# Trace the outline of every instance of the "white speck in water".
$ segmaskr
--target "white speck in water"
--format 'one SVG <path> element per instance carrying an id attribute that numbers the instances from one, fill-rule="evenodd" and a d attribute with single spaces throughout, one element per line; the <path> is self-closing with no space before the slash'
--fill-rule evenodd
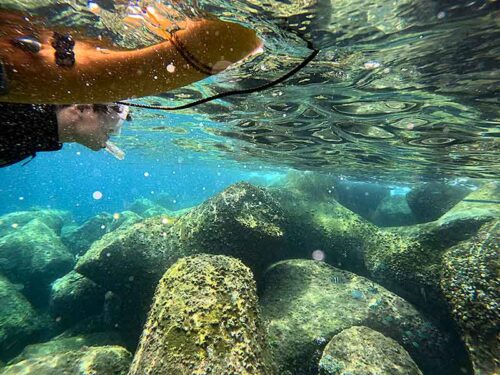
<path id="1" fill-rule="evenodd" d="M 174 199 L 172 202 L 175 204 L 178 202 Z"/>
<path id="2" fill-rule="evenodd" d="M 317 261 L 323 261 L 325 258 L 325 253 L 321 250 L 317 249 L 319 250 L 314 250 L 312 253 L 312 259 L 316 260 Z"/>
<path id="3" fill-rule="evenodd" d="M 107 254 L 106 252 L 106 256 L 109 257 L 112 255 L 108 252 Z"/>
<path id="4" fill-rule="evenodd" d="M 92 195 L 93 199 L 98 200 L 100 200 L 103 196 L 102 192 L 98 191 L 94 191 Z"/>
<path id="5" fill-rule="evenodd" d="M 118 220 L 120 218 L 120 214 L 118 213 L 114 213 L 113 215 L 113 219 Z"/>
<path id="6" fill-rule="evenodd" d="M 439 19 L 443 19 L 446 15 L 447 14 L 443 11 L 441 11 L 437 14 L 437 18 Z"/>
<path id="7" fill-rule="evenodd" d="M 80 156 L 81 154 L 81 152 L 79 151 L 75 153 L 77 154 L 75 155 Z"/>
<path id="8" fill-rule="evenodd" d="M 100 228 L 104 230 L 106 227 L 105 225 L 101 225 Z"/>
<path id="9" fill-rule="evenodd" d="M 23 195 L 22 197 L 21 195 L 19 198 L 20 201 L 23 201 L 24 199 Z"/>
<path id="10" fill-rule="evenodd" d="M 158 76 L 156 76 L 152 77 L 156 80 L 158 79 Z"/>
<path id="11" fill-rule="evenodd" d="M 148 177 L 151 175 L 147 172 L 144 172 L 144 177 Z"/>
<path id="12" fill-rule="evenodd" d="M 16 229 L 19 225 L 16 223 L 14 223 L 10 226 L 14 229 Z"/>
<path id="13" fill-rule="evenodd" d="M 165 225 L 169 223 L 169 222 L 168 218 L 162 218 L 161 222 Z"/>
<path id="14" fill-rule="evenodd" d="M 377 61 L 369 61 L 364 64 L 364 68 L 368 70 L 372 70 L 377 68 L 381 66 L 381 63 Z"/>
<path id="15" fill-rule="evenodd" d="M 170 63 L 171 64 L 167 65 L 167 72 L 172 73 L 174 73 L 176 69 L 174 64 Z"/>
<path id="16" fill-rule="evenodd" d="M 134 276 L 131 276 L 127 279 L 131 282 L 135 281 L 134 280 Z"/>

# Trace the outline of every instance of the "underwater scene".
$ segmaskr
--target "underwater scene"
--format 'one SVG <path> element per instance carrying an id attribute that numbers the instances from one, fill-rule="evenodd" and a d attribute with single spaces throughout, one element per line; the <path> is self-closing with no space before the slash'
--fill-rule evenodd
<path id="1" fill-rule="evenodd" d="M 500 375 L 500 3 L 496 0 L 56 0 L 0 0 L 0 375 Z"/>

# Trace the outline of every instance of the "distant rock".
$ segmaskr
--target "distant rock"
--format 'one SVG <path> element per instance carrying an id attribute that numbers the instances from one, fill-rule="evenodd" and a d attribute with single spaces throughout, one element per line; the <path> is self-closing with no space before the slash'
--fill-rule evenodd
<path id="1" fill-rule="evenodd" d="M 131 204 L 127 207 L 128 210 L 134 212 L 140 216 L 144 216 L 144 213 L 148 210 L 160 207 L 161 208 L 165 208 L 161 206 L 160 206 L 151 200 L 146 198 L 140 198 L 138 199 L 137 199 Z"/>
<path id="2" fill-rule="evenodd" d="M 419 223 L 434 221 L 450 210 L 453 206 L 462 200 L 465 196 L 471 192 L 470 188 L 439 182 L 430 182 L 413 187 L 406 197 L 408 204 L 412 211 L 415 217 Z"/>
<path id="3" fill-rule="evenodd" d="M 367 279 L 349 272 L 337 269 L 322 262 L 295 259 L 280 262 L 270 267 L 264 277 L 261 298 L 263 320 L 268 323 L 269 339 L 274 359 L 280 374 L 317 373 L 319 360 L 324 347 L 333 336 L 350 327 L 361 325 L 371 328 L 396 341 L 406 349 L 424 373 L 440 375 L 460 373 L 460 365 L 463 359 L 455 355 L 453 342 L 433 324 L 422 316 L 411 304 L 377 284 Z"/>
<path id="4" fill-rule="evenodd" d="M 42 319 L 40 319 L 37 313 L 23 295 L 17 290 L 16 286 L 11 283 L 4 277 L 0 275 L 0 358 L 5 361 L 10 355 L 15 354 L 26 345 L 36 339 L 38 335 L 44 328 Z"/>
<path id="5" fill-rule="evenodd" d="M 99 239 L 105 234 L 117 229 L 118 228 L 128 226 L 143 220 L 143 218 L 137 214 L 131 211 L 125 211 L 118 214 L 112 215 L 108 213 L 101 213 L 91 218 L 80 226 L 73 226 L 63 230 L 62 239 L 63 243 L 70 249 L 73 254 L 81 256 L 89 249 L 93 242 Z"/>
<path id="6" fill-rule="evenodd" d="M 387 195 L 380 203 L 377 207 L 370 220 L 378 226 L 382 227 L 405 226 L 415 224 L 416 220 L 412 212 L 407 203 L 405 195 Z"/>
<path id="7" fill-rule="evenodd" d="M 121 297 L 124 305 L 136 310 L 136 315 L 131 311 L 123 315 L 134 319 L 136 324 L 140 324 L 151 301 L 155 286 L 165 271 L 181 257 L 201 253 L 222 254 L 236 257 L 248 266 L 258 275 L 279 256 L 283 248 L 283 236 L 284 216 L 278 204 L 265 190 L 243 183 L 232 186 L 177 219 L 166 217 L 156 217 L 147 219 L 142 222 L 106 235 L 100 240 L 94 243 L 91 248 L 77 263 L 75 270 Z"/>
<path id="8" fill-rule="evenodd" d="M 162 374 L 188 375 L 195 374 L 215 374 L 222 375 L 243 374 L 268 375 L 272 374 L 261 322 L 255 283 L 251 271 L 238 260 L 224 256 L 201 255 L 179 259 L 165 274 L 158 285 L 153 303 L 129 375 Z"/>
<path id="9" fill-rule="evenodd" d="M 322 357 L 319 364 L 319 375 L 374 375 L 378 374 L 389 375 L 422 375 L 422 373 L 405 349 L 395 341 L 369 328 L 361 326 L 358 326 L 346 329 L 334 336 L 324 349 Z"/>
<path id="10" fill-rule="evenodd" d="M 69 212 L 60 210 L 32 210 L 30 211 L 19 211 L 0 216 L 0 237 L 10 234 L 14 231 L 20 229 L 32 220 L 37 219 L 42 222 L 48 227 L 54 231 L 56 235 L 60 235 L 63 226 L 71 223 L 71 215 Z"/>
<path id="11" fill-rule="evenodd" d="M 68 272 L 72 268 L 74 261 L 73 255 L 68 250 L 54 231 L 38 218 L 32 220 L 8 234 L 0 238 L 0 260 L 0 271 L 14 283 L 20 283 L 24 285 L 23 293 L 34 303 L 38 305 L 45 302 L 50 283 L 54 280 Z"/>
<path id="12" fill-rule="evenodd" d="M 54 281 L 51 288 L 49 310 L 52 317 L 58 322 L 60 326 L 67 327 L 87 317 L 101 313 L 103 310 L 106 290 L 101 287 L 91 280 L 73 271 Z"/>
<path id="13" fill-rule="evenodd" d="M 500 220 L 495 220 L 483 225 L 475 236 L 468 240 L 459 243 L 445 252 L 443 259 L 441 286 L 446 300 L 450 305 L 453 317 L 460 328 L 463 339 L 471 357 L 476 374 L 492 374 L 500 368 L 500 344 L 498 336 L 500 317 Z"/>
<path id="14" fill-rule="evenodd" d="M 0 370 L 0 375 L 47 375 L 64 374 L 99 375 L 126 375 L 129 367 L 132 356 L 126 349 L 118 346 L 102 346 L 100 347 L 93 347 L 83 348 L 77 351 L 69 351 L 31 358 L 6 367 Z"/>

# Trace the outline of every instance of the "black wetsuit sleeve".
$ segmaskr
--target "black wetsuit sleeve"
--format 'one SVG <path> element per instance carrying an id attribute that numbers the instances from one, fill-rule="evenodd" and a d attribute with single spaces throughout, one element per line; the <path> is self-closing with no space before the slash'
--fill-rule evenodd
<path id="1" fill-rule="evenodd" d="M 16 163 L 30 156 L 34 156 L 38 151 L 54 151 L 59 150 L 63 147 L 58 138 L 58 131 L 55 105 L 42 105 L 20 104 L 0 103 L 0 167 L 2 167 Z"/>

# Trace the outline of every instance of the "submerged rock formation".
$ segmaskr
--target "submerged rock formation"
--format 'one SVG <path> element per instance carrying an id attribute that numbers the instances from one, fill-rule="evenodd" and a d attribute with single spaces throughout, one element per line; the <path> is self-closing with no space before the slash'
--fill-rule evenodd
<path id="1" fill-rule="evenodd" d="M 81 275 L 74 271 L 71 272 L 53 282 L 51 288 L 49 308 L 50 313 L 61 326 L 69 326 L 92 315 L 99 314 L 103 310 L 106 291 L 91 280 Z"/>
<path id="2" fill-rule="evenodd" d="M 500 306 L 500 219 L 483 225 L 477 234 L 471 239 L 461 242 L 447 251 L 443 257 L 443 267 L 441 285 L 444 296 L 451 307 L 452 315 L 460 328 L 463 339 L 471 357 L 474 368 L 476 374 L 492 374 L 500 368 L 500 342 L 499 338 Z"/>
<path id="3" fill-rule="evenodd" d="M 6 276 L 12 283 L 20 283 L 24 285 L 23 293 L 34 303 L 38 305 L 45 302 L 49 283 L 68 272 L 72 268 L 74 261 L 73 255 L 69 252 L 55 232 L 41 220 L 37 218 L 30 221 L 26 224 L 12 231 L 8 234 L 0 238 L 0 260 L 0 272 Z"/>
<path id="4" fill-rule="evenodd" d="M 212 374 L 216 375 L 257 374 L 268 375 L 272 374 L 262 328 L 256 294 L 256 288 L 251 271 L 238 260 L 224 256 L 199 255 L 180 259 L 165 274 L 158 285 L 153 304 L 131 367 L 129 375 L 160 374 Z"/>
<path id="5" fill-rule="evenodd" d="M 43 328 L 42 321 L 37 313 L 21 293 L 17 290 L 16 286 L 0 275 L 0 359 L 6 359 L 12 354 L 16 352 L 36 338 Z"/>
<path id="6" fill-rule="evenodd" d="M 407 202 L 415 217 L 419 223 L 428 222 L 436 220 L 452 208 L 456 204 L 462 200 L 465 196 L 471 192 L 469 188 L 451 185 L 446 183 L 436 182 L 431 182 L 413 187 L 406 197 Z"/>
<path id="7" fill-rule="evenodd" d="M 100 347 L 95 347 L 83 348 L 77 351 L 65 351 L 58 353 L 53 353 L 46 356 L 34 357 L 6 367 L 0 370 L 0 375 L 17 375 L 21 374 L 30 375 L 78 374 L 81 375 L 126 375 L 129 367 L 132 356 L 127 350 L 118 346 L 104 346 Z"/>
<path id="8" fill-rule="evenodd" d="M 142 322 L 151 301 L 155 286 L 165 271 L 181 257 L 202 253 L 222 254 L 234 256 L 241 260 L 258 275 L 270 264 L 279 257 L 283 235 L 284 217 L 278 203 L 264 190 L 248 184 L 241 183 L 232 186 L 177 219 L 162 216 L 147 219 L 140 223 L 108 234 L 93 244 L 91 248 L 78 262 L 75 270 L 105 288 L 117 294 L 128 311 L 125 315 L 137 323 Z"/>
<path id="9" fill-rule="evenodd" d="M 350 374 L 354 375 L 369 374 L 398 375 L 422 375 L 422 373 L 405 349 L 395 341 L 369 328 L 361 326 L 357 326 L 343 330 L 332 338 L 325 348 L 319 364 L 319 375 L 343 375 Z"/>
<path id="10" fill-rule="evenodd" d="M 261 301 L 263 318 L 268 323 L 269 337 L 273 358 L 280 374 L 316 374 L 320 355 L 327 342 L 335 335 L 352 326 L 363 325 L 379 332 L 395 340 L 407 350 L 424 373 L 439 375 L 460 373 L 461 359 L 454 350 L 454 343 L 432 323 L 423 317 L 411 304 L 377 284 L 363 277 L 337 269 L 322 262 L 296 259 L 279 262 L 269 268 L 263 281 L 263 288 Z"/>

